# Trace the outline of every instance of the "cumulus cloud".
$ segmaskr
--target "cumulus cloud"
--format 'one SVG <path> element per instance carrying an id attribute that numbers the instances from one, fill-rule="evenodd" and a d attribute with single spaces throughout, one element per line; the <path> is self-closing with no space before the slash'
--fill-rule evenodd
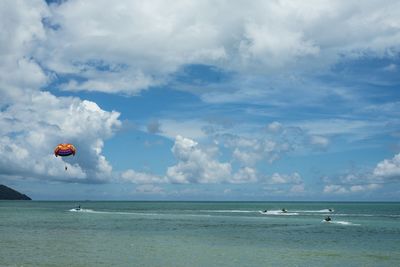
<path id="1" fill-rule="evenodd" d="M 168 168 L 167 172 L 167 176 L 170 181 L 174 183 L 215 183 L 227 180 L 231 174 L 231 165 L 228 163 L 221 163 L 210 154 L 199 148 L 198 143 L 190 139 L 177 135 L 172 151 L 178 162 L 177 164 Z"/>
<path id="2" fill-rule="evenodd" d="M 234 171 L 230 162 L 220 162 L 218 158 L 219 152 L 218 147 L 202 147 L 195 140 L 177 135 L 172 150 L 173 154 L 177 161 L 175 165 L 168 167 L 165 176 L 156 175 L 132 170 L 127 170 L 121 174 L 121 181 L 143 184 L 169 183 L 186 184 L 230 183 L 235 184 L 260 182 L 273 186 L 277 185 L 290 186 L 288 190 L 293 193 L 300 193 L 304 192 L 304 184 L 300 174 L 296 172 L 289 174 L 285 174 L 275 173 L 260 180 L 260 175 L 254 167 L 244 165 Z M 245 147 L 257 144 L 248 139 L 235 139 L 235 143 Z"/>
<path id="3" fill-rule="evenodd" d="M 344 186 L 338 185 L 325 185 L 323 191 L 325 193 L 340 194 L 344 194 L 350 192 Z"/>
<path id="4" fill-rule="evenodd" d="M 257 162 L 262 159 L 262 153 L 260 153 L 257 151 L 242 150 L 238 148 L 235 148 L 232 154 L 233 158 L 246 166 L 252 166 Z"/>
<path id="5" fill-rule="evenodd" d="M 164 188 L 150 184 L 142 184 L 144 185 L 140 185 L 135 188 L 135 192 L 145 194 L 165 194 Z"/>
<path id="6" fill-rule="evenodd" d="M 295 173 L 288 175 L 276 173 L 272 174 L 271 176 L 266 178 L 266 182 L 270 184 L 298 184 L 302 183 L 302 180 L 300 175 L 296 172 Z"/>
<path id="7" fill-rule="evenodd" d="M 175 184 L 190 184 L 229 183 L 254 183 L 258 181 L 257 172 L 254 168 L 244 166 L 240 168 L 235 172 L 232 169 L 231 163 L 223 162 L 219 162 L 218 157 L 219 151 L 217 147 L 202 147 L 194 140 L 177 135 L 172 150 L 172 152 L 177 161 L 175 165 L 168 167 L 164 176 L 141 172 L 130 169 L 123 172 L 120 176 L 120 181 L 141 184 L 174 183 Z"/>
<path id="8" fill-rule="evenodd" d="M 377 189 L 381 187 L 381 185 L 377 184 L 368 184 L 366 185 L 355 185 L 350 187 L 350 191 L 353 192 L 360 192 L 373 190 Z"/>
<path id="9" fill-rule="evenodd" d="M 291 195 L 296 196 L 302 195 L 306 192 L 305 187 L 304 181 L 299 173 L 295 172 L 291 174 L 284 174 L 275 172 L 271 175 L 263 177 L 260 181 L 263 185 L 264 183 L 263 189 L 270 194 L 277 195 Z"/>
<path id="10" fill-rule="evenodd" d="M 371 191 L 378 189 L 384 186 L 389 183 L 399 180 L 400 174 L 400 154 L 396 154 L 392 159 L 385 159 L 380 162 L 372 169 L 366 171 L 360 172 L 353 170 L 346 174 L 333 179 L 326 177 L 323 178 L 324 183 L 326 183 L 323 189 L 323 193 L 338 194 L 346 194 L 359 193 Z"/>
<path id="11" fill-rule="evenodd" d="M 128 182 L 140 184 L 162 183 L 163 183 L 167 182 L 165 178 L 163 177 L 148 173 L 142 172 L 137 172 L 134 170 L 130 169 L 125 171 L 121 174 L 121 180 L 127 182 Z"/>
<path id="12" fill-rule="evenodd" d="M 346 194 L 359 193 L 366 192 L 378 189 L 382 187 L 382 185 L 373 183 L 369 184 L 365 184 L 347 185 L 337 185 L 335 184 L 325 185 L 323 189 L 323 192 L 327 194 L 338 194 L 336 195 Z"/>
<path id="13" fill-rule="evenodd" d="M 46 39 L 45 30 L 40 20 L 49 13 L 47 6 L 43 1 L 1 1 L 0 6 L 0 30 L 1 32 L 0 39 L 0 107 L 5 104 L 11 98 L 17 98 L 23 96 L 23 89 L 32 89 L 36 90 L 45 83 L 47 82 L 48 78 L 37 62 L 32 57 L 37 43 Z"/>
<path id="14" fill-rule="evenodd" d="M 71 182 L 82 182 L 86 183 L 107 181 L 112 178 L 112 167 L 101 152 L 104 144 L 104 139 L 111 137 L 116 129 L 120 126 L 119 113 L 114 111 L 108 112 L 103 110 L 94 102 L 68 97 L 56 97 L 48 92 L 26 91 L 24 97 L 19 98 L 17 102 L 10 102 L 7 108 L 0 113 L 0 165 L 1 175 L 10 174 L 39 179 L 56 180 Z M 54 157 L 53 150 L 56 145 L 65 142 L 73 143 L 78 151 L 76 156 L 61 159 Z M 68 171 L 64 171 L 64 164 L 68 165 Z"/>
<path id="15" fill-rule="evenodd" d="M 308 151 L 315 149 L 326 149 L 330 142 L 327 137 L 318 135 L 311 135 L 300 127 L 288 126 L 275 121 L 267 125 L 265 129 L 255 128 L 245 129 L 248 133 L 239 135 L 239 134 L 224 133 L 220 135 L 218 132 L 214 133 L 213 137 L 219 145 L 232 150 L 232 158 L 243 166 L 255 166 L 255 164 L 263 160 L 272 163 L 278 160 L 283 156 L 291 152 Z M 233 129 L 237 132 L 241 131 L 237 129 Z"/>
<path id="16" fill-rule="evenodd" d="M 322 1 L 300 2 L 281 1 L 223 2 L 212 0 L 198 2 L 176 1 L 170 4 L 160 0 L 148 1 L 121 1 L 116 5 L 104 0 L 88 1 L 65 1 L 47 6 L 44 1 L 2 1 L 1 8 L 2 35 L 0 52 L 8 70 L 17 70 L 7 74 L 13 79 L 4 75 L 0 78 L 11 87 L 15 83 L 41 84 L 47 77 L 36 62 L 48 70 L 64 77 L 65 82 L 60 88 L 67 90 L 93 90 L 105 92 L 117 92 L 130 95 L 134 95 L 147 88 L 169 82 L 172 74 L 191 64 L 203 64 L 241 73 L 272 73 L 276 70 L 290 70 L 294 68 L 306 72 L 328 67 L 342 59 L 365 56 L 365 51 L 380 57 L 390 57 L 396 53 L 400 44 L 399 32 L 395 30 L 399 23 L 398 11 L 400 4 L 396 1 L 386 1 L 384 5 L 374 0 L 360 6 L 357 1 Z M 19 54 L 8 53 L 10 48 L 15 46 Z M 221 16 L 227 9 L 230 16 Z"/>
<path id="17" fill-rule="evenodd" d="M 104 182 L 112 177 L 112 167 L 101 152 L 106 138 L 111 137 L 113 133 L 120 125 L 117 112 L 108 112 L 99 108 L 96 103 L 69 97 L 57 97 L 48 92 L 41 92 L 41 88 L 49 83 L 54 77 L 51 71 L 47 73 L 40 62 L 34 55 L 45 42 L 49 41 L 48 30 L 45 26 L 47 18 L 51 13 L 45 1 L 1 1 L 0 6 L 0 28 L 2 33 L 0 37 L 0 53 L 1 57 L 0 66 L 0 176 L 9 176 L 63 181 L 70 182 Z M 52 152 L 55 146 L 63 142 L 69 142 L 74 143 L 78 150 L 77 156 L 68 158 L 55 158 Z M 64 171 L 64 164 L 68 167 L 68 172 Z"/>
<path id="18" fill-rule="evenodd" d="M 239 135 L 233 134 L 219 134 L 214 137 L 217 141 L 221 145 L 232 150 L 232 156 L 234 160 L 238 161 L 241 165 L 246 166 L 253 166 L 259 161 L 264 159 L 271 163 L 275 161 L 281 157 L 281 155 L 286 153 L 292 149 L 291 145 L 285 140 L 277 140 L 273 138 L 267 137 L 247 137 Z"/>
<path id="19" fill-rule="evenodd" d="M 373 169 L 373 174 L 377 177 L 379 177 L 385 179 L 400 179 L 400 153 L 396 155 L 391 159 L 386 159 L 378 163 L 374 170 Z"/>
<path id="20" fill-rule="evenodd" d="M 230 180 L 229 178 L 229 182 L 234 183 L 254 183 L 258 181 L 257 174 L 256 170 L 252 168 L 248 167 L 243 167 L 236 172 Z"/>

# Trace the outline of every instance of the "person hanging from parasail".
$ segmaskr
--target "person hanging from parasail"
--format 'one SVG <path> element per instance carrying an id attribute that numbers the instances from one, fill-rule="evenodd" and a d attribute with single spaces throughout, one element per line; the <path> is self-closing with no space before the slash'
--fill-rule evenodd
<path id="1" fill-rule="evenodd" d="M 68 143 L 58 144 L 54 151 L 55 156 L 58 157 L 58 156 L 65 157 L 72 155 L 75 156 L 76 152 L 76 147 L 75 149 L 74 145 Z M 67 172 L 67 165 L 65 165 L 65 169 Z"/>

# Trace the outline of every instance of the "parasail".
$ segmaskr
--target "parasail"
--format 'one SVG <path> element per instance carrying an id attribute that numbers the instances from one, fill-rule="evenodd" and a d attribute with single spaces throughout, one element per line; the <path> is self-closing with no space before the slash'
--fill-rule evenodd
<path id="1" fill-rule="evenodd" d="M 65 157 L 72 155 L 75 156 L 76 150 L 76 149 L 74 146 L 74 145 L 66 143 L 67 144 L 61 144 L 57 145 L 57 146 L 54 151 L 55 156 L 58 157 L 58 156 Z M 67 166 L 65 166 L 65 170 L 67 170 Z"/>
<path id="2" fill-rule="evenodd" d="M 76 151 L 76 148 L 71 144 L 60 144 L 55 148 L 54 153 L 56 157 L 60 156 L 62 157 L 66 156 L 75 155 Z"/>

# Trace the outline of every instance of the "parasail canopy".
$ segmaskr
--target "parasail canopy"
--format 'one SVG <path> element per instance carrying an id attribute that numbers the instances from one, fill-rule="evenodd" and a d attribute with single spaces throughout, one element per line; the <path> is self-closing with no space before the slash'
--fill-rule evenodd
<path id="1" fill-rule="evenodd" d="M 57 158 L 59 156 L 63 157 L 73 155 L 75 155 L 76 151 L 76 148 L 71 144 L 65 143 L 67 144 L 60 144 L 55 148 L 54 153 Z"/>

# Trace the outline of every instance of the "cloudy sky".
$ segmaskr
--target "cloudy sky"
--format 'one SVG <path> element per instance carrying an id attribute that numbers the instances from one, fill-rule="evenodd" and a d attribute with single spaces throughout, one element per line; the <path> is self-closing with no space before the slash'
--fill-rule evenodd
<path id="1" fill-rule="evenodd" d="M 0 5 L 0 182 L 41 200 L 93 199 L 118 200 L 400 200 L 400 1 L 395 1 L 241 1 L 180 1 L 120 1 L 97 0 L 78 1 L 4 0 Z M 77 149 L 76 157 L 54 158 L 53 150 L 58 143 L 73 143 Z"/>

